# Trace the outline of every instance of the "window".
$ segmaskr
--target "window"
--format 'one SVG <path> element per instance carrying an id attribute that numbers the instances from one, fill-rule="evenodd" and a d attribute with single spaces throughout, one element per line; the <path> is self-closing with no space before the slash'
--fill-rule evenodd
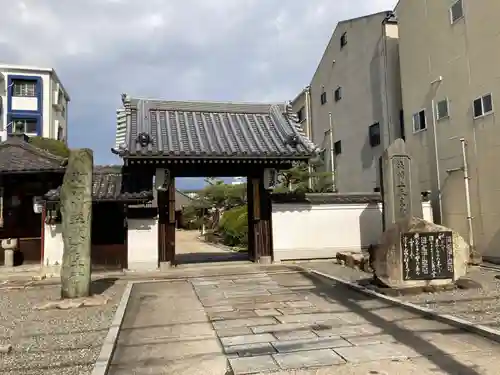
<path id="1" fill-rule="evenodd" d="M 297 117 L 299 122 L 302 122 L 305 118 L 304 114 L 304 110 L 305 110 L 303 106 L 302 109 L 301 107 L 297 113 Z"/>
<path id="2" fill-rule="evenodd" d="M 341 154 L 342 150 L 342 147 L 340 139 L 339 141 L 334 142 L 334 153 L 337 155 Z"/>
<path id="3" fill-rule="evenodd" d="M 375 123 L 369 127 L 369 142 L 371 147 L 375 147 L 381 144 L 380 124 L 379 123 Z"/>
<path id="4" fill-rule="evenodd" d="M 343 88 L 339 87 L 334 91 L 334 97 L 336 102 L 340 101 L 342 98 L 342 89 Z"/>
<path id="5" fill-rule="evenodd" d="M 321 97 L 321 104 L 323 105 L 327 103 L 327 97 L 326 92 L 322 92 Z"/>
<path id="6" fill-rule="evenodd" d="M 59 125 L 58 127 L 57 140 L 62 141 L 64 141 L 64 132 L 62 126 Z"/>
<path id="7" fill-rule="evenodd" d="M 450 117 L 449 116 L 449 108 L 448 99 L 443 99 L 445 100 L 438 101 L 436 104 L 436 109 L 435 107 L 436 112 L 436 116 L 437 120 L 439 120 Z"/>
<path id="8" fill-rule="evenodd" d="M 341 50 L 347 43 L 347 34 L 345 31 L 341 36 L 340 40 L 340 44 Z"/>
<path id="9" fill-rule="evenodd" d="M 421 110 L 413 115 L 413 128 L 414 132 L 418 132 L 419 131 L 424 130 L 427 128 L 425 110 Z"/>
<path id="10" fill-rule="evenodd" d="M 36 119 L 14 119 L 12 122 L 12 134 L 37 134 L 37 123 Z"/>
<path id="11" fill-rule="evenodd" d="M 487 94 L 483 96 L 474 100 L 473 104 L 474 118 L 476 118 L 481 117 L 493 112 L 492 94 Z"/>
<path id="12" fill-rule="evenodd" d="M 450 19 L 452 24 L 456 22 L 464 17 L 463 5 L 463 1 L 462 0 L 458 0 L 451 6 L 450 11 Z"/>
<path id="13" fill-rule="evenodd" d="M 33 80 L 13 80 L 13 89 L 12 94 L 13 96 L 22 97 L 35 97 L 36 95 L 36 84 L 37 82 Z"/>

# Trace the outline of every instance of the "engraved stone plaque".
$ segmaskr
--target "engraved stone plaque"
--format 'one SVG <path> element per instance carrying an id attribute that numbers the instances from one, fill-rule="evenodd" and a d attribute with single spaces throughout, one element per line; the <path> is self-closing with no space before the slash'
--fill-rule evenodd
<path id="1" fill-rule="evenodd" d="M 421 233 L 417 232 L 405 233 L 401 233 L 401 245 L 403 268 L 403 280 L 425 280 L 448 279 L 453 279 L 454 273 L 453 235 L 451 231 L 444 231 L 442 232 L 427 232 Z"/>

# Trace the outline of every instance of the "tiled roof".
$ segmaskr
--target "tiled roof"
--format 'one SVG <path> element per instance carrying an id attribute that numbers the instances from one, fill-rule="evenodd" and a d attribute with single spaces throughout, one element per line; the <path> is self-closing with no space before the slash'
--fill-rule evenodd
<path id="1" fill-rule="evenodd" d="M 12 137 L 5 141 L 0 143 L 0 173 L 12 173 L 35 172 L 64 172 L 64 167 L 66 159 L 55 155 L 34 146 L 29 143 L 22 137 Z"/>
<path id="2" fill-rule="evenodd" d="M 186 195 L 182 192 L 178 190 L 176 190 L 175 193 L 175 204 L 176 210 L 181 210 L 182 208 L 191 204 L 193 200 L 192 198 Z"/>
<path id="3" fill-rule="evenodd" d="M 133 193 L 127 192 L 125 187 L 122 184 L 122 180 L 121 166 L 95 166 L 93 175 L 92 200 L 97 202 L 110 201 L 150 201 L 153 199 L 153 195 L 152 191 L 145 191 Z M 50 191 L 45 195 L 45 199 L 52 201 L 56 201 L 60 199 L 60 195 L 61 187 Z"/>
<path id="4" fill-rule="evenodd" d="M 123 96 L 124 110 L 127 114 L 124 119 L 123 110 L 117 111 L 117 148 L 113 151 L 121 156 L 159 156 L 177 158 L 274 158 L 307 159 L 317 152 L 317 148 L 306 136 L 297 120 L 292 114 L 291 105 L 239 103 L 198 102 L 185 102 L 133 99 Z"/>
<path id="5" fill-rule="evenodd" d="M 182 192 L 176 189 L 175 192 L 175 210 L 182 210 L 183 207 L 190 205 L 193 201 L 193 199 Z M 151 207 L 158 207 L 158 205 L 156 197 L 152 200 L 151 205 Z"/>
<path id="6" fill-rule="evenodd" d="M 272 202 L 277 203 L 298 203 L 321 204 L 355 204 L 378 203 L 382 203 L 382 197 L 380 193 L 308 193 L 304 194 L 302 193 L 273 193 L 271 196 Z"/>
<path id="7" fill-rule="evenodd" d="M 294 192 L 290 193 L 271 193 L 271 199 L 273 203 L 291 203 L 326 204 L 369 204 L 382 203 L 383 199 L 381 193 L 359 193 L 355 192 L 351 193 L 299 193 Z M 429 197 L 426 191 L 421 193 L 421 198 L 423 202 L 429 201 Z"/>

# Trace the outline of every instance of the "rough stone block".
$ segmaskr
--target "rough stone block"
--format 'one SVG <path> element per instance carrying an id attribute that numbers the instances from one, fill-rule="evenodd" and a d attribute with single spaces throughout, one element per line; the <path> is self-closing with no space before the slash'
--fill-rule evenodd
<path id="1" fill-rule="evenodd" d="M 295 331 L 291 331 L 275 332 L 273 333 L 276 338 L 280 341 L 293 340 L 310 339 L 314 339 L 318 337 L 318 336 L 311 331 L 309 330 L 297 330 Z M 337 338 L 340 339 L 340 337 Z"/>
<path id="2" fill-rule="evenodd" d="M 234 375 L 251 374 L 258 374 L 267 372 L 276 371 L 280 369 L 279 367 L 271 355 L 266 355 L 262 356 L 258 356 L 239 358 L 230 358 L 229 361 L 233 371 Z"/>
<path id="3" fill-rule="evenodd" d="M 293 352 L 305 350 L 322 349 L 339 348 L 337 347 L 353 346 L 345 340 L 332 338 L 326 337 L 328 338 L 302 339 L 298 340 L 278 341 L 272 342 L 272 345 L 276 348 L 278 352 Z"/>
<path id="4" fill-rule="evenodd" d="M 255 343 L 238 345 L 230 346 L 224 346 L 225 353 L 229 355 L 233 354 L 237 354 L 241 357 L 256 356 L 268 354 L 273 354 L 277 352 L 272 345 L 268 342 L 263 342 L 261 343 Z"/>
<path id="5" fill-rule="evenodd" d="M 393 343 L 397 341 L 393 336 L 389 335 L 376 335 L 374 336 L 363 336 L 347 337 L 346 340 L 349 341 L 352 345 L 359 346 L 378 344 L 389 343 Z"/>
<path id="6" fill-rule="evenodd" d="M 251 326 L 266 325 L 276 324 L 278 322 L 274 318 L 268 317 L 255 317 L 257 318 L 238 319 L 222 321 L 214 322 L 213 324 L 215 329 L 217 330 L 221 328 L 249 327 Z"/>
<path id="7" fill-rule="evenodd" d="M 254 311 L 257 316 L 277 316 L 282 314 L 277 310 L 275 309 L 256 309 Z"/>
<path id="8" fill-rule="evenodd" d="M 445 285 L 450 284 L 462 277 L 466 274 L 469 257 L 469 245 L 457 232 L 443 226 L 438 225 L 417 217 L 410 217 L 405 219 L 400 220 L 391 226 L 382 234 L 381 244 L 374 249 L 373 256 L 373 266 L 376 277 L 384 284 L 392 288 L 407 288 L 423 286 Z M 403 280 L 403 259 L 401 245 L 401 237 L 402 233 L 415 232 L 424 233 L 448 231 L 452 232 L 453 236 L 454 272 L 454 279 L 414 280 Z"/>
<path id="9" fill-rule="evenodd" d="M 313 350 L 290 353 L 280 353 L 273 356 L 276 361 L 282 369 L 286 370 L 300 368 L 311 368 L 325 366 L 330 366 L 346 363 L 339 355 L 332 350 L 326 349 L 320 350 Z"/>
<path id="10" fill-rule="evenodd" d="M 336 348 L 333 350 L 349 362 L 354 363 L 358 363 L 372 361 L 377 361 L 389 359 L 395 360 L 396 359 L 406 359 L 414 356 L 414 352 L 407 347 L 401 345 L 389 343 L 390 344 L 385 343 L 381 344 L 378 344 L 362 346 L 355 346 Z"/>
<path id="11" fill-rule="evenodd" d="M 252 334 L 252 332 L 249 327 L 237 327 L 233 328 L 221 328 L 216 330 L 218 336 L 221 337 L 241 336 L 242 335 Z"/>
<path id="12" fill-rule="evenodd" d="M 288 331 L 304 329 L 309 329 L 309 325 L 302 323 L 288 323 L 286 324 L 279 324 L 265 325 L 255 326 L 251 327 L 252 332 L 256 333 L 268 333 Z"/>
<path id="13" fill-rule="evenodd" d="M 239 336 L 221 338 L 221 343 L 225 346 L 229 346 L 249 344 L 255 343 L 270 342 L 275 340 L 274 336 L 268 333 L 262 334 L 254 334 Z"/>

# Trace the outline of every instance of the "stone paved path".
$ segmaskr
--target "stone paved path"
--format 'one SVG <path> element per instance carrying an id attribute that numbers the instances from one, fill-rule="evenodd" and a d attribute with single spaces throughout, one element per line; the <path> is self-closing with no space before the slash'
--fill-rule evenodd
<path id="1" fill-rule="evenodd" d="M 183 281 L 135 285 L 110 374 L 289 374 L 351 374 L 355 375 L 378 374 L 461 374 L 465 375 L 498 374 L 497 364 L 500 359 L 500 345 L 440 323 L 425 319 L 407 311 L 367 297 L 314 275 L 296 272 L 282 273 L 261 272 L 254 274 L 231 275 L 193 278 Z M 226 369 L 226 358 L 230 365 Z"/>

